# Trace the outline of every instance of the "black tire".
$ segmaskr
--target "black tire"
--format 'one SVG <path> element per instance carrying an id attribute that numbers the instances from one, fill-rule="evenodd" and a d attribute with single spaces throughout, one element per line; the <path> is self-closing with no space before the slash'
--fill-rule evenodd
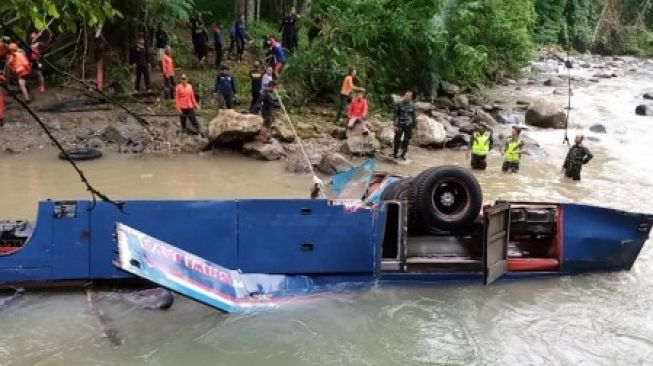
<path id="1" fill-rule="evenodd" d="M 410 201 L 410 196 L 411 184 L 414 178 L 403 178 L 393 183 L 384 190 L 381 196 L 381 200 L 389 200 Z"/>
<path id="2" fill-rule="evenodd" d="M 67 150 L 66 151 L 71 160 L 78 161 L 93 160 L 102 157 L 102 152 L 98 150 L 89 148 L 76 148 Z M 66 160 L 66 155 L 62 152 L 58 154 L 59 159 Z"/>
<path id="3" fill-rule="evenodd" d="M 480 185 L 474 176 L 468 171 L 462 168 L 454 166 L 443 166 L 426 170 L 416 177 L 412 185 L 411 195 L 412 209 L 411 215 L 416 219 L 416 229 L 422 231 L 433 234 L 438 234 L 444 231 L 459 231 L 472 225 L 479 214 L 483 202 L 482 191 Z"/>

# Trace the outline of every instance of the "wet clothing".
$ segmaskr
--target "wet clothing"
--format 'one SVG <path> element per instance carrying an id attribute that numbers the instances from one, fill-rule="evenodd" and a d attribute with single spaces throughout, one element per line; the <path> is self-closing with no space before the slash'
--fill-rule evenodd
<path id="1" fill-rule="evenodd" d="M 480 132 L 474 132 L 471 139 L 470 143 L 471 157 L 471 168 L 477 170 L 485 170 L 487 167 L 487 156 L 491 149 L 493 145 L 493 140 L 491 132 L 478 133 Z"/>
<path id="2" fill-rule="evenodd" d="M 504 148 L 504 162 L 502 166 L 502 171 L 505 173 L 515 173 L 519 172 L 521 156 L 522 155 L 521 150 L 523 146 L 523 142 L 518 138 L 509 137 Z"/>
<path id="3" fill-rule="evenodd" d="M 233 109 L 233 98 L 236 92 L 236 88 L 235 79 L 232 75 L 225 71 L 224 71 L 217 75 L 215 86 L 215 92 L 219 94 L 223 98 L 224 106 L 228 109 Z"/>
<path id="4" fill-rule="evenodd" d="M 265 89 L 261 96 L 261 114 L 263 118 L 265 126 L 269 128 L 274 124 L 274 101 L 271 90 Z"/>
<path id="5" fill-rule="evenodd" d="M 581 174 L 582 166 L 587 163 L 593 158 L 593 154 L 589 150 L 588 148 L 582 145 L 578 145 L 574 144 L 570 149 L 565 159 L 563 166 L 565 173 L 566 177 L 577 181 L 581 179 Z"/>
<path id="6" fill-rule="evenodd" d="M 283 18 L 278 31 L 282 34 L 282 45 L 291 53 L 293 53 L 295 46 L 295 37 L 297 33 L 297 15 L 287 15 L 283 17 Z"/>
<path id="7" fill-rule="evenodd" d="M 175 89 L 175 96 L 176 108 L 180 115 L 180 124 L 182 132 L 188 131 L 192 133 L 200 133 L 200 127 L 194 112 L 194 110 L 198 105 L 192 86 L 189 84 L 178 84 Z M 186 121 L 189 120 L 191 124 L 191 129 L 187 128 Z"/>
<path id="8" fill-rule="evenodd" d="M 394 119 L 395 132 L 393 148 L 393 154 L 396 158 L 400 147 L 402 151 L 402 158 L 404 158 L 408 150 L 409 143 L 412 136 L 412 131 L 415 125 L 416 119 L 416 114 L 414 106 L 411 102 L 404 101 L 395 106 Z"/>
<path id="9" fill-rule="evenodd" d="M 258 102 L 260 98 L 262 91 L 263 74 L 260 69 L 254 69 L 250 71 L 251 91 L 251 95 L 250 112 L 257 113 L 258 107 Z"/>
<path id="10" fill-rule="evenodd" d="M 146 91 L 150 89 L 149 61 L 149 54 L 146 47 L 137 46 L 132 49 L 131 56 L 131 61 L 135 66 L 136 77 L 135 84 L 135 90 L 140 90 L 141 79 L 144 79 L 145 87 Z"/>
<path id="11" fill-rule="evenodd" d="M 215 62 L 216 67 L 218 67 L 222 64 L 223 52 L 223 48 L 222 29 L 217 27 L 215 27 L 213 31 L 213 38 L 215 51 L 216 55 Z"/>

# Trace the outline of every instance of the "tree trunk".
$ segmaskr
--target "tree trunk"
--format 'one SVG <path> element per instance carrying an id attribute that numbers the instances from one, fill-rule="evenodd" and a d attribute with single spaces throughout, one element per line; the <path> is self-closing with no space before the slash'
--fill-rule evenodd
<path id="1" fill-rule="evenodd" d="M 261 0 L 256 0 L 256 21 L 260 21 L 260 12 Z"/>
<path id="2" fill-rule="evenodd" d="M 255 19 L 255 16 L 256 0 L 247 0 L 246 13 L 246 19 L 248 23 L 252 23 Z"/>

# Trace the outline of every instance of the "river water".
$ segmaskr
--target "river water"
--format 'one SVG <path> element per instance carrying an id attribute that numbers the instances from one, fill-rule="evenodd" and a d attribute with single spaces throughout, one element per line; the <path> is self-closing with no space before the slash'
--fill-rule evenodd
<path id="1" fill-rule="evenodd" d="M 631 272 L 626 272 L 522 281 L 501 281 L 486 288 L 477 284 L 459 284 L 435 287 L 379 288 L 254 314 L 227 315 L 178 296 L 172 310 L 161 312 L 140 310 L 114 293 L 99 293 L 98 304 L 109 317 L 123 345 L 113 346 L 105 336 L 97 317 L 89 311 L 85 293 L 28 293 L 0 313 L 0 365 L 434 365 L 438 364 L 519 365 L 649 365 L 653 355 L 653 254 L 649 241 Z M 549 157 L 525 157 L 520 175 L 500 175 L 500 155 L 491 155 L 489 171 L 478 174 L 487 201 L 495 198 L 583 202 L 642 212 L 653 212 L 653 174 L 649 146 L 653 120 L 634 116 L 634 108 L 653 75 L 644 67 L 638 72 L 575 90 L 573 124 L 580 132 L 596 121 L 607 125 L 608 135 L 594 135 L 601 140 L 587 143 L 597 157 L 583 171 L 583 181 L 575 184 L 561 178 L 560 168 L 566 149 L 560 131 L 528 131 L 549 152 Z M 81 165 L 97 188 L 115 198 L 218 198 L 307 197 L 310 177 L 285 173 L 281 164 L 257 162 L 231 154 L 173 157 L 108 155 L 103 159 Z M 87 197 L 73 172 L 51 150 L 12 156 L 0 154 L 0 218 L 31 218 L 35 215 L 36 200 L 48 198 L 61 199 Z M 448 151 L 414 154 L 412 165 L 380 167 L 414 174 L 427 167 L 444 164 L 466 165 L 464 153 Z M 550 96 L 551 88 L 525 87 L 518 95 Z M 516 93 L 511 86 L 491 91 L 504 99 Z"/>

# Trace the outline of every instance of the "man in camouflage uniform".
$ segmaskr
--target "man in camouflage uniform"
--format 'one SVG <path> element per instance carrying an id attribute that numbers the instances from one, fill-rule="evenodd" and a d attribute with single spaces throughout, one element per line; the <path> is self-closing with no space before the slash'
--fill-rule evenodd
<path id="1" fill-rule="evenodd" d="M 593 156 L 587 147 L 582 144 L 584 137 L 583 135 L 577 135 L 575 138 L 575 143 L 570 149 L 564 161 L 563 168 L 564 173 L 567 178 L 577 181 L 581 180 L 581 174 L 582 166 L 590 161 L 593 157 Z"/>
<path id="2" fill-rule="evenodd" d="M 405 161 L 410 139 L 412 136 L 412 131 L 416 122 L 416 112 L 412 101 L 413 99 L 413 91 L 406 91 L 403 100 L 395 107 L 394 118 L 394 128 L 395 128 L 393 156 L 396 160 L 400 146 L 402 150 L 401 159 Z"/>

